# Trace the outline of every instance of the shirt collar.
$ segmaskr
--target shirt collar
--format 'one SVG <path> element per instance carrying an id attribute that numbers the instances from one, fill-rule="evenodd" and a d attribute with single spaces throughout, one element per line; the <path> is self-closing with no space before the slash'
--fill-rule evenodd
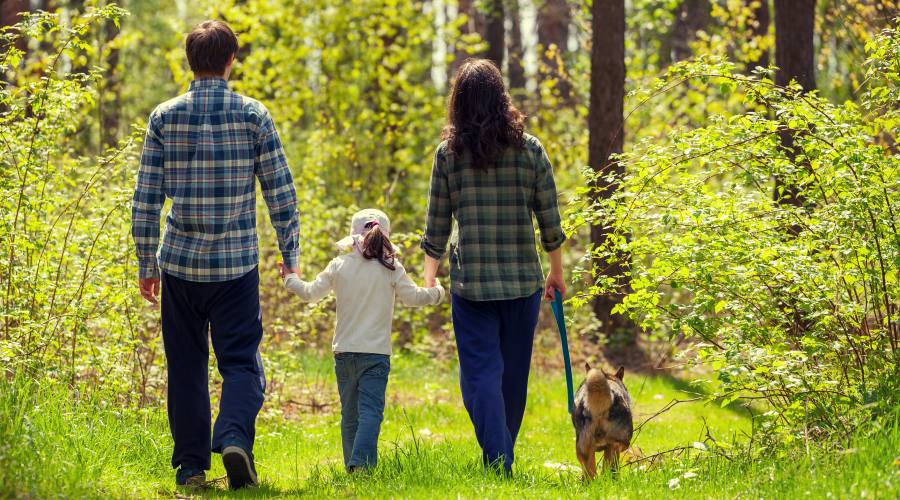
<path id="1" fill-rule="evenodd" d="M 227 88 L 227 83 L 225 79 L 221 78 L 214 77 L 212 78 L 206 78 L 196 79 L 190 82 L 190 90 L 195 90 L 203 88 L 220 88 L 224 89 Z"/>

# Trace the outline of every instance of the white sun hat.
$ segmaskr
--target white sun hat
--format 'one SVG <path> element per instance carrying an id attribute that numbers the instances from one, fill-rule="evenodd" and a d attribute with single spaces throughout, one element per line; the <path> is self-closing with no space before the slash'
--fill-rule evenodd
<path id="1" fill-rule="evenodd" d="M 349 235 L 334 243 L 338 248 L 344 251 L 352 249 L 357 241 L 361 242 L 362 238 L 374 225 L 378 225 L 383 233 L 390 238 L 390 221 L 387 215 L 383 212 L 376 209 L 369 208 L 358 211 L 354 214 L 351 221 L 351 230 Z M 399 250 L 394 244 L 394 251 Z"/>

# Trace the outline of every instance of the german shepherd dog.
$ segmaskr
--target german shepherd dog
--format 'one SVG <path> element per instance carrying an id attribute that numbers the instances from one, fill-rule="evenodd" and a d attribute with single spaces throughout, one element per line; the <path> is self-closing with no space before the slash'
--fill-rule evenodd
<path id="1" fill-rule="evenodd" d="M 588 480 L 592 480 L 596 474 L 596 465 L 595 452 L 602 450 L 604 454 L 604 462 L 612 471 L 618 467 L 618 455 L 629 447 L 633 432 L 633 426 L 630 396 L 623 382 L 624 367 L 619 367 L 615 374 L 608 374 L 600 369 L 593 369 L 586 363 L 587 377 L 577 390 L 574 398 L 575 408 L 572 419 L 576 434 L 576 453 Z"/>

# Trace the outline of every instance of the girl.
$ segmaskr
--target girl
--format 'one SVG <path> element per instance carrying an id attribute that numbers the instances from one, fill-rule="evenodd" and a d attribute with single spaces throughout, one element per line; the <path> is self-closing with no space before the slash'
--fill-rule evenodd
<path id="1" fill-rule="evenodd" d="M 358 211 L 352 218 L 350 235 L 337 243 L 339 248 L 350 251 L 333 259 L 313 282 L 304 282 L 294 273 L 286 274 L 283 264 L 281 270 L 285 286 L 306 302 L 317 302 L 334 289 L 336 295 L 337 317 L 333 345 L 336 374 L 341 405 L 341 433 L 345 467 L 351 472 L 375 466 L 377 461 L 377 442 L 384 411 L 386 386 L 390 368 L 392 316 L 395 298 L 408 305 L 419 306 L 441 303 L 445 291 L 435 280 L 430 288 L 420 288 L 411 280 L 396 257 L 396 249 L 389 240 L 390 222 L 383 212 L 373 209 Z"/>
<path id="2" fill-rule="evenodd" d="M 566 238 L 561 228 L 554 180 L 550 162 L 539 140 L 524 132 L 524 117 L 511 103 L 499 70 L 487 59 L 468 60 L 458 71 L 448 99 L 448 122 L 433 162 L 425 234 L 421 245 L 426 253 L 425 284 L 434 284 L 437 269 L 450 238 L 453 218 L 459 226 L 450 257 L 452 319 L 458 349 L 462 398 L 482 449 L 484 465 L 501 467 L 509 474 L 514 459 L 513 448 L 524 416 L 533 339 L 542 295 L 551 300 L 557 290 L 565 294 L 560 249 Z M 545 281 L 536 247 L 533 218 L 538 221 L 541 245 L 550 256 L 550 271 Z"/>

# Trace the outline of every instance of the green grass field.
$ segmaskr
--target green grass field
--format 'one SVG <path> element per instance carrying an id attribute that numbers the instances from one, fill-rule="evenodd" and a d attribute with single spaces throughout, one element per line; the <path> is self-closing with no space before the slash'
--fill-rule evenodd
<path id="1" fill-rule="evenodd" d="M 895 498 L 900 494 L 900 432 L 897 427 L 883 429 L 876 438 L 859 441 L 848 453 L 830 454 L 798 447 L 797 451 L 753 462 L 712 457 L 699 450 L 682 460 L 668 459 L 653 467 L 626 466 L 616 475 L 607 473 L 591 484 L 582 483 L 573 450 L 573 433 L 565 406 L 565 387 L 561 376 L 536 370 L 532 375 L 528 408 L 517 448 L 516 473 L 512 479 L 502 479 L 481 470 L 478 449 L 459 395 L 455 369 L 416 357 L 395 355 L 380 446 L 380 465 L 371 475 L 350 477 L 342 471 L 337 406 L 330 358 L 307 356 L 300 359 L 260 419 L 256 446 L 257 464 L 263 486 L 235 493 L 216 488 L 193 495 L 252 497 L 340 496 L 413 497 L 646 497 L 664 495 L 679 497 L 862 497 Z M 174 488 L 174 474 L 168 463 L 171 447 L 163 408 L 123 412 L 95 397 L 75 402 L 65 390 L 4 381 L 0 396 L 0 497 L 168 497 L 191 494 Z M 707 433 L 722 443 L 744 438 L 752 426 L 746 410 L 696 402 L 679 405 L 646 424 L 635 442 L 645 455 L 703 440 Z M 678 379 L 625 376 L 635 402 L 636 423 L 645 419 L 674 399 L 690 398 L 688 385 Z M 209 478 L 224 475 L 215 455 Z"/>

